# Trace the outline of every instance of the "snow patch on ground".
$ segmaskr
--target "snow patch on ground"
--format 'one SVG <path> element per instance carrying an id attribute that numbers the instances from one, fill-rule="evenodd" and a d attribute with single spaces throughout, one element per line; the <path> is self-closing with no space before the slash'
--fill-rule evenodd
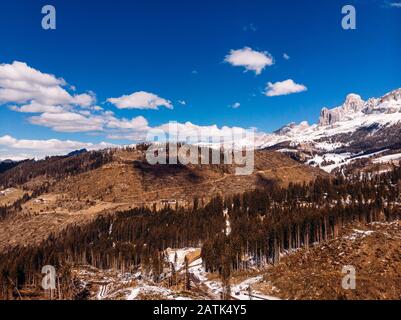
<path id="1" fill-rule="evenodd" d="M 345 239 L 353 241 L 358 239 L 362 239 L 374 233 L 374 231 L 370 230 L 363 230 L 353 229 L 353 233 L 349 235 L 344 237 Z"/>
<path id="2" fill-rule="evenodd" d="M 351 163 L 356 160 L 369 158 L 374 157 L 384 152 L 389 151 L 386 149 L 377 152 L 366 154 L 361 155 L 349 153 L 342 153 L 340 154 L 330 153 L 323 155 L 317 155 L 308 161 L 307 164 L 312 165 L 316 165 L 325 171 L 329 173 L 338 168 L 344 165 L 347 165 Z M 330 164 L 324 166 L 325 162 Z M 401 154 L 400 153 L 398 158 L 401 158 Z M 376 158 L 372 161 L 375 163 Z M 384 157 L 390 157 L 389 155 Z"/>
<path id="3" fill-rule="evenodd" d="M 187 255 L 196 251 L 200 249 L 198 248 L 192 248 L 172 249 L 169 248 L 165 251 L 167 252 L 167 256 L 168 262 L 173 263 L 176 270 L 180 269 L 180 268 L 184 267 L 184 262 Z M 175 257 L 177 257 L 177 261 L 175 261 Z"/>
<path id="4" fill-rule="evenodd" d="M 250 278 L 244 281 L 239 284 L 232 287 L 232 296 L 240 300 L 281 300 L 281 299 L 273 296 L 265 295 L 262 294 L 252 289 L 252 285 L 253 285 L 259 282 L 263 281 L 263 276 L 255 276 L 257 277 Z M 249 290 L 250 285 L 251 286 L 251 290 L 249 292 Z"/>
<path id="5" fill-rule="evenodd" d="M 335 169 L 345 164 L 351 160 L 348 160 L 352 157 L 352 153 L 345 153 L 339 154 L 329 153 L 322 156 L 321 155 L 317 155 L 308 161 L 307 164 L 312 165 L 316 165 L 320 167 L 324 170 L 329 173 Z M 325 162 L 331 164 L 325 165 L 324 164 Z"/>
<path id="6" fill-rule="evenodd" d="M 397 161 L 399 161 L 401 158 L 401 153 L 395 153 L 397 154 L 393 154 L 380 157 L 373 160 L 373 163 L 378 164 L 387 163 L 391 163 Z"/>
<path id="7" fill-rule="evenodd" d="M 141 294 L 157 294 L 169 298 L 167 297 L 173 298 L 173 294 L 172 291 L 166 288 L 157 286 L 145 285 L 141 285 L 138 287 L 133 288 L 132 287 L 131 292 L 127 298 L 127 300 L 134 300 Z"/>

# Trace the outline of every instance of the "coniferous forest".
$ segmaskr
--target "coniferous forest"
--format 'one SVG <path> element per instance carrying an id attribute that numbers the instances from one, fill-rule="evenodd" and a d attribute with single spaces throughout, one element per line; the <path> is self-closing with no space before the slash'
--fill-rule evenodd
<path id="1" fill-rule="evenodd" d="M 244 257 L 251 257 L 255 265 L 275 264 L 279 262 L 280 254 L 293 249 L 310 246 L 337 237 L 345 225 L 354 222 L 390 221 L 401 218 L 400 202 L 401 168 L 395 168 L 391 171 L 380 175 L 330 178 L 319 178 L 314 182 L 302 185 L 291 184 L 286 188 L 270 185 L 265 188 L 225 198 L 217 196 L 203 207 L 201 199 L 195 199 L 191 208 L 176 207 L 172 208 L 168 206 L 161 210 L 141 208 L 100 216 L 89 224 L 70 226 L 60 234 L 52 235 L 38 246 L 12 247 L 0 255 L 0 297 L 4 299 L 18 298 L 19 290 L 37 285 L 42 277 L 41 268 L 45 265 L 54 265 L 58 271 L 58 283 L 57 298 L 67 298 L 84 299 L 87 295 L 71 275 L 70 268 L 75 265 L 89 265 L 103 269 L 113 268 L 122 272 L 130 272 L 140 267 L 151 275 L 156 282 L 161 280 L 164 250 L 168 248 L 200 247 L 204 265 L 207 271 L 220 273 L 223 280 L 228 278 L 233 270 L 247 269 L 251 260 Z M 226 231 L 227 218 L 230 224 L 231 232 Z"/>

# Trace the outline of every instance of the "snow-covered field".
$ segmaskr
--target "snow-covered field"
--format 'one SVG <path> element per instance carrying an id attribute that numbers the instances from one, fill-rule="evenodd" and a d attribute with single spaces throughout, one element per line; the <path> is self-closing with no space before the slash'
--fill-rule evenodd
<path id="1" fill-rule="evenodd" d="M 353 233 L 352 233 L 349 235 L 344 237 L 344 239 L 351 240 L 361 239 L 374 233 L 374 231 L 370 230 L 363 230 L 353 229 Z"/>
<path id="2" fill-rule="evenodd" d="M 322 155 L 317 155 L 309 160 L 308 159 L 307 164 L 312 165 L 317 165 L 322 169 L 329 173 L 338 168 L 345 165 L 348 165 L 354 161 L 358 160 L 363 159 L 373 158 L 382 153 L 388 151 L 388 148 L 380 151 L 362 155 L 353 154 L 349 153 L 343 153 L 337 154 L 333 153 L 329 153 Z M 401 158 L 401 154 L 394 154 L 373 159 L 372 162 L 375 163 L 386 163 L 392 160 L 399 159 Z M 326 165 L 324 164 L 325 162 L 330 164 Z"/>
<path id="3" fill-rule="evenodd" d="M 395 153 L 397 154 L 393 154 L 384 156 L 374 159 L 373 158 L 373 163 L 388 163 L 399 162 L 401 159 L 401 153 Z"/>

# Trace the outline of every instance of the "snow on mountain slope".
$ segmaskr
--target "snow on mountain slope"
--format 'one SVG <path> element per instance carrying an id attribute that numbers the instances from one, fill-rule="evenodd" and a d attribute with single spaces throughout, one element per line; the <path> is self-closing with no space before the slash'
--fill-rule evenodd
<path id="1" fill-rule="evenodd" d="M 329 137 L 342 133 L 352 132 L 364 127 L 369 127 L 375 124 L 382 126 L 388 126 L 398 124 L 401 120 L 401 88 L 384 96 L 380 99 L 370 99 L 365 103 L 358 95 L 352 94 L 348 95 L 345 102 L 342 106 L 331 109 L 323 108 L 321 114 L 318 124 L 310 125 L 305 121 L 299 124 L 291 123 L 274 132 L 273 134 L 266 134 L 257 138 L 258 147 L 267 147 L 285 141 L 290 140 L 293 144 L 310 142 Z M 332 149 L 334 144 L 326 144 L 323 143 L 319 146 L 324 150 Z"/>
<path id="2" fill-rule="evenodd" d="M 329 171 L 350 159 L 356 159 L 357 156 L 370 154 L 374 155 L 378 151 L 386 149 L 401 149 L 401 88 L 388 93 L 380 98 L 371 98 L 365 101 L 357 94 L 349 94 L 342 105 L 332 109 L 324 108 L 322 109 L 318 123 L 310 125 L 304 121 L 299 124 L 291 123 L 270 134 L 258 134 L 255 139 L 255 147 L 263 149 L 268 148 L 288 153 L 303 153 L 310 164 L 315 164 L 325 168 Z"/>

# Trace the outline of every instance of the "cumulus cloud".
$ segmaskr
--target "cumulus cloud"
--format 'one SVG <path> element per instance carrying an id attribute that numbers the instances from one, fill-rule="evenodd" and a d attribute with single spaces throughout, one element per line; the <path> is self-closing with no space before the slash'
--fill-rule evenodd
<path id="1" fill-rule="evenodd" d="M 138 117 L 130 119 L 132 120 L 122 119 L 118 119 L 114 117 L 111 117 L 107 123 L 107 127 L 110 128 L 118 129 L 127 130 L 127 129 L 137 131 L 145 131 L 149 129 L 148 121 L 142 116 L 138 116 Z"/>
<path id="2" fill-rule="evenodd" d="M 107 133 L 113 131 L 125 132 L 128 130 L 132 132 L 142 132 L 149 129 L 148 122 L 144 117 L 140 116 L 131 119 L 121 118 L 117 118 L 112 111 L 106 111 L 98 113 L 93 113 L 87 109 L 79 112 L 70 112 L 56 113 L 44 112 L 38 116 L 34 116 L 29 118 L 30 123 L 50 128 L 58 132 L 103 132 Z"/>
<path id="3" fill-rule="evenodd" d="M 43 73 L 33 68 L 29 67 L 26 63 L 15 61 L 11 64 L 0 64 L 0 75 L 1 83 L 3 84 L 8 81 L 12 81 L 15 83 L 15 87 L 21 87 L 28 84 L 34 84 L 43 86 L 48 87 L 60 85 L 65 85 L 65 81 L 61 78 L 57 78 L 53 75 Z"/>
<path id="4" fill-rule="evenodd" d="M 267 85 L 266 92 L 265 91 L 266 96 L 272 97 L 275 96 L 288 95 L 290 94 L 302 92 L 307 90 L 307 87 L 304 85 L 295 83 L 292 79 L 289 79 L 284 81 L 273 83 L 269 82 Z"/>
<path id="5" fill-rule="evenodd" d="M 113 104 L 120 109 L 151 109 L 156 110 L 160 107 L 163 106 L 169 109 L 173 109 L 173 105 L 172 105 L 171 101 L 165 99 L 160 97 L 155 94 L 143 91 L 139 91 L 141 92 L 136 92 L 129 95 L 124 95 L 118 98 L 109 98 L 107 101 Z"/>
<path id="6" fill-rule="evenodd" d="M 73 96 L 63 88 L 67 85 L 64 79 L 55 77 L 54 75 L 43 73 L 33 68 L 22 62 L 15 61 L 11 64 L 0 64 L 0 103 L 4 104 L 8 103 L 25 104 L 33 101 L 39 104 L 48 105 L 67 105 L 69 104 L 88 105 L 93 102 L 93 97 L 88 94 L 77 95 Z"/>
<path id="7" fill-rule="evenodd" d="M 286 52 L 285 54 L 284 52 L 283 57 L 285 60 L 289 60 L 290 58 L 290 57 Z"/>
<path id="8" fill-rule="evenodd" d="M 88 94 L 86 93 L 82 94 L 80 94 L 73 97 L 73 103 L 82 107 L 89 107 L 96 101 L 95 97 L 93 93 Z"/>
<path id="9" fill-rule="evenodd" d="M 129 140 L 137 142 L 155 142 L 154 137 L 158 137 L 157 141 L 168 141 L 168 140 L 184 142 L 196 144 L 209 143 L 220 145 L 220 143 L 228 143 L 227 147 L 231 143 L 240 144 L 243 139 L 249 138 L 249 134 L 250 130 L 239 127 L 231 127 L 225 126 L 219 127 L 216 125 L 207 125 L 203 126 L 188 122 L 183 123 L 173 122 L 166 123 L 153 127 L 145 125 L 146 123 L 144 122 L 143 130 L 118 130 L 107 135 L 107 138 L 117 140 Z"/>
<path id="10" fill-rule="evenodd" d="M 236 109 L 240 107 L 242 105 L 238 102 L 236 102 L 230 106 L 232 107 L 230 108 Z"/>
<path id="11" fill-rule="evenodd" d="M 67 84 L 64 79 L 58 78 L 53 75 L 44 73 L 30 67 L 25 62 L 14 62 L 10 64 L 0 64 L 0 104 L 7 104 L 11 110 L 22 113 L 35 113 L 39 115 L 29 117 L 28 121 L 32 124 L 50 128 L 58 132 L 114 132 L 119 131 L 123 132 L 130 130 L 134 132 L 147 130 L 148 126 L 147 119 L 140 117 L 131 119 L 117 118 L 112 111 L 105 111 L 102 107 L 95 105 L 96 98 L 93 92 L 72 95 L 63 88 L 68 87 L 75 92 L 76 88 Z M 132 100 L 138 99 L 152 106 L 163 105 L 170 106 L 168 101 L 151 94 L 141 95 L 133 95 Z"/>
<path id="12" fill-rule="evenodd" d="M 243 49 L 231 50 L 229 54 L 225 58 L 225 62 L 227 62 L 234 66 L 240 67 L 244 67 L 248 71 L 254 71 L 258 75 L 265 69 L 263 68 L 273 65 L 274 63 L 273 57 L 267 52 L 261 52 L 255 51 L 248 47 L 244 47 Z"/>
<path id="13" fill-rule="evenodd" d="M 112 147 L 116 147 L 116 145 L 105 142 L 98 143 L 98 144 L 67 140 L 49 139 L 51 140 L 33 140 L 17 139 L 9 135 L 0 136 L 0 146 L 6 147 L 2 151 L 1 158 L 2 160 L 7 159 L 20 160 L 30 158 L 42 158 L 46 156 L 59 155 L 63 155 L 78 149 L 96 150 L 108 148 Z"/>
<path id="14" fill-rule="evenodd" d="M 140 116 L 128 119 L 119 117 L 111 111 L 96 105 L 95 93 L 89 92 L 75 95 L 76 88 L 68 84 L 64 80 L 53 75 L 44 73 L 30 67 L 25 63 L 17 62 L 10 64 L 0 64 L 0 105 L 4 105 L 17 112 L 32 114 L 27 120 L 32 124 L 49 128 L 55 131 L 71 133 L 80 132 L 92 135 L 101 134 L 110 139 L 132 140 L 137 142 L 144 141 L 148 132 L 154 130 L 167 130 L 169 123 L 151 127 L 146 118 Z M 80 148 L 93 149 L 110 147 L 115 145 L 106 143 L 95 144 L 66 140 L 20 140 L 8 135 L 0 137 L 1 158 L 21 159 L 51 155 L 64 154 Z M 174 108 L 171 102 L 152 93 L 142 91 L 118 98 L 111 98 L 107 100 L 119 108 L 156 109 L 160 107 Z M 191 136 L 195 135 L 213 137 L 217 139 L 234 133 L 245 132 L 242 128 L 224 126 L 220 128 L 216 125 L 206 126 L 200 126 L 189 122 L 177 124 L 179 129 L 178 134 Z M 262 58 L 257 66 L 257 62 L 244 64 L 248 69 L 260 73 L 267 64 Z M 176 102 L 184 106 L 186 101 L 180 100 Z M 239 102 L 232 106 L 239 107 Z M 74 94 L 70 94 L 72 89 Z"/>
<path id="15" fill-rule="evenodd" d="M 15 106 L 17 105 L 10 106 L 10 109 L 17 112 L 26 113 L 45 113 L 43 112 L 52 113 L 61 113 L 65 112 L 65 108 L 64 108 L 60 106 L 48 105 L 40 104 L 34 101 L 32 101 L 28 104 L 27 104 L 20 106 Z"/>
<path id="16" fill-rule="evenodd" d="M 83 132 L 98 131 L 102 131 L 104 127 L 104 119 L 102 116 L 92 115 L 89 112 L 89 115 L 85 115 L 77 112 L 73 112 L 53 113 L 45 112 L 38 116 L 34 116 L 29 118 L 30 123 L 42 126 L 51 128 L 55 131 L 60 132 Z"/>
<path id="17" fill-rule="evenodd" d="M 152 128 L 154 130 L 158 130 L 163 131 L 166 135 L 176 132 L 178 137 L 190 137 L 198 141 L 202 141 L 202 137 L 203 138 L 207 139 L 211 137 L 218 138 L 230 136 L 234 134 L 244 134 L 248 131 L 246 129 L 239 127 L 232 127 L 224 126 L 220 127 L 220 128 L 216 125 L 203 126 L 194 124 L 191 122 L 180 123 L 176 122 L 169 122 L 156 127 Z M 205 140 L 204 142 L 209 142 Z"/>

